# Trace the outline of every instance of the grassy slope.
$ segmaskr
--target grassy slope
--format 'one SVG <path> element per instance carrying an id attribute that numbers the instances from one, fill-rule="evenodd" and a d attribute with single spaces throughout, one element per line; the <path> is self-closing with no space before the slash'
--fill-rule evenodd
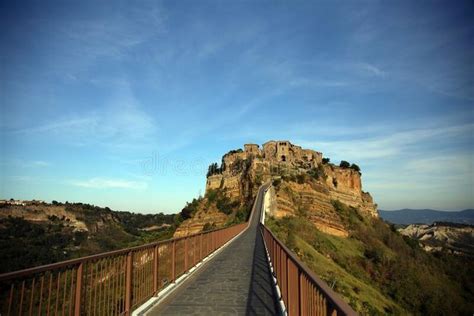
<path id="1" fill-rule="evenodd" d="M 417 314 L 444 315 L 469 314 L 473 309 L 474 288 L 472 263 L 461 258 L 449 257 L 437 257 L 426 253 L 414 243 L 402 237 L 388 225 L 379 219 L 372 219 L 359 216 L 356 209 L 351 209 L 337 202 L 336 207 L 342 216 L 344 224 L 350 231 L 349 238 L 331 236 L 317 230 L 309 221 L 302 217 L 283 218 L 278 220 L 268 219 L 268 225 L 286 245 L 296 253 L 311 269 L 331 286 L 358 312 L 365 315 L 392 314 L 398 315 Z"/>

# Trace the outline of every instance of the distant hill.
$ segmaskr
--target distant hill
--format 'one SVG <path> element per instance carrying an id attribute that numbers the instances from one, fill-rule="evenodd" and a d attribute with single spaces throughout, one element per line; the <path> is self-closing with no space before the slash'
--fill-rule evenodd
<path id="1" fill-rule="evenodd" d="M 434 252 L 446 251 L 449 253 L 459 255 L 465 255 L 474 258 L 474 226 L 456 223 L 437 222 L 431 225 L 421 224 L 411 224 L 403 228 L 397 229 L 401 234 L 418 240 L 419 244 L 425 251 Z"/>
<path id="2" fill-rule="evenodd" d="M 385 220 L 395 224 L 401 224 L 405 225 L 412 224 L 431 224 L 435 222 L 447 222 L 467 224 L 474 225 L 474 209 L 469 209 L 461 211 L 442 211 L 427 209 L 416 210 L 414 209 L 403 209 L 401 210 L 389 211 L 379 210 L 379 215 Z"/>
<path id="3" fill-rule="evenodd" d="M 52 204 L 36 201 L 8 201 L 0 205 L 0 273 L 7 272 L 99 253 L 143 244 L 154 241 L 171 238 L 176 228 L 174 221 L 175 214 L 139 214 L 114 211 L 110 209 L 82 203 L 59 203 L 54 200 Z"/>

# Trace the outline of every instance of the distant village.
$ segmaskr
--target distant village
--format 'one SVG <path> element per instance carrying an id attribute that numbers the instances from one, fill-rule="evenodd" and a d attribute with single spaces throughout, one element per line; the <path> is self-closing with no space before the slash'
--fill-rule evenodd
<path id="1" fill-rule="evenodd" d="M 2 199 L 4 200 L 0 200 L 0 205 L 15 205 L 20 206 L 33 205 L 46 204 L 46 202 L 42 200 L 18 200 L 12 199 L 6 200 Z"/>

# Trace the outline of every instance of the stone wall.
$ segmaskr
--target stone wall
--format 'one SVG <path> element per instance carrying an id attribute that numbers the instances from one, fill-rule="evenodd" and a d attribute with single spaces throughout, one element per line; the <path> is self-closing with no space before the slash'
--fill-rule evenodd
<path id="1" fill-rule="evenodd" d="M 207 178 L 206 187 L 206 191 L 212 189 L 218 189 L 220 186 L 223 179 L 223 175 L 219 174 L 215 175 L 212 175 L 208 177 Z"/>

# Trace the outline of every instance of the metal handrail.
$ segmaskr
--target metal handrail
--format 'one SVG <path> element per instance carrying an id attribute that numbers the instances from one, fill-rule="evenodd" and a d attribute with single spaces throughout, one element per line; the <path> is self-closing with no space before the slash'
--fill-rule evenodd
<path id="1" fill-rule="evenodd" d="M 281 291 L 281 297 L 286 307 L 286 310 L 289 316 L 298 315 L 357 315 L 357 313 L 344 301 L 322 280 L 317 276 L 263 224 L 260 222 L 260 231 L 264 240 L 270 260 L 272 264 L 274 273 Z"/>
<path id="2" fill-rule="evenodd" d="M 233 226 L 128 248 L 12 272 L 0 274 L 0 315 L 48 315 L 52 314 L 71 315 L 130 315 L 133 310 L 188 271 L 210 254 L 247 228 L 248 222 Z"/>
<path id="3" fill-rule="evenodd" d="M 127 248 L 110 251 L 97 254 L 63 261 L 45 265 L 5 273 L 0 275 L 0 282 L 10 279 L 34 273 L 38 273 L 46 271 L 64 267 L 78 264 L 85 261 L 96 260 L 101 259 L 106 257 L 115 256 L 123 254 L 126 254 L 131 251 L 136 251 L 168 243 L 172 241 L 176 242 L 184 239 L 196 236 L 203 234 L 202 232 L 195 234 L 174 238 L 164 240 Z M 225 227 L 206 231 L 206 233 L 210 233 L 222 230 L 229 228 L 230 227 Z"/>

